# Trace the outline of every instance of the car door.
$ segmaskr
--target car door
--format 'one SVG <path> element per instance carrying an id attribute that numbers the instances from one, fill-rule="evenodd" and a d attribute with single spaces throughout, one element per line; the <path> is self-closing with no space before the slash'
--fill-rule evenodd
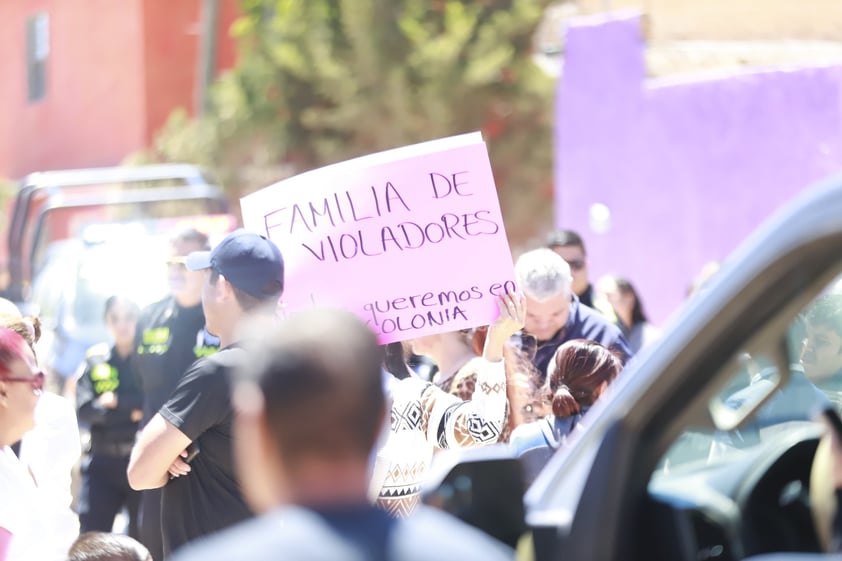
<path id="1" fill-rule="evenodd" d="M 705 291 L 692 299 L 667 327 L 663 341 L 639 355 L 623 373 L 609 393 L 590 411 L 586 426 L 548 465 L 526 494 L 527 521 L 534 530 L 536 560 L 620 560 L 661 558 L 659 528 L 646 528 L 651 481 L 670 448 L 692 427 L 715 427 L 709 404 L 733 382 L 735 360 L 748 348 L 765 352 L 778 370 L 778 385 L 790 379 L 785 354 L 787 329 L 802 310 L 842 272 L 842 178 L 836 178 L 804 195 L 768 222 L 730 257 Z M 726 550 L 707 545 L 689 549 L 681 532 L 693 533 L 693 527 L 667 528 L 678 548 L 673 559 L 725 559 Z M 729 558 L 742 559 L 746 551 L 728 551 Z"/>

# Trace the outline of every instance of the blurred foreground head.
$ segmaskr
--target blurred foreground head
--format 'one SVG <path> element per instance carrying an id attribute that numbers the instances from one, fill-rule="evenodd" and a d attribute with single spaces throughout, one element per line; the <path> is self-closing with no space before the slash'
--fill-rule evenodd
<path id="1" fill-rule="evenodd" d="M 99 532 L 88 532 L 81 535 L 72 546 L 68 555 L 68 561 L 152 561 L 152 557 L 144 546 L 129 536 L 118 534 Z"/>
<path id="2" fill-rule="evenodd" d="M 365 500 L 368 483 L 368 459 L 380 431 L 385 409 L 381 375 L 382 353 L 374 334 L 352 313 L 335 310 L 310 310 L 290 317 L 279 326 L 264 331 L 257 344 L 248 349 L 251 360 L 240 371 L 235 383 L 234 403 L 237 414 L 235 424 L 235 456 L 245 497 L 255 511 L 264 512 L 284 502 L 313 506 Z"/>

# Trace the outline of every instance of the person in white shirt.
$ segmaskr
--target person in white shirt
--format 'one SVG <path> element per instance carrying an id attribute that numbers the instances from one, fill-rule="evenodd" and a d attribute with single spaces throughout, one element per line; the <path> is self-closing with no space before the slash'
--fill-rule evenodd
<path id="1" fill-rule="evenodd" d="M 44 535 L 49 535 L 50 559 L 64 561 L 68 550 L 79 534 L 79 520 L 77 514 L 71 509 L 72 497 L 71 489 L 72 469 L 81 457 L 81 441 L 74 406 L 65 397 L 49 392 L 43 392 L 35 411 L 35 428 L 23 437 L 20 450 L 20 460 L 30 470 L 37 484 L 43 507 L 42 515 L 39 520 L 39 526 Z"/>
<path id="2" fill-rule="evenodd" d="M 43 392 L 35 409 L 35 426 L 22 437 L 16 454 L 27 471 L 30 479 L 35 481 L 37 492 L 33 505 L 38 504 L 38 527 L 43 534 L 51 536 L 49 540 L 43 540 L 44 559 L 48 561 L 65 561 L 68 550 L 79 534 L 79 518 L 72 509 L 71 477 L 72 469 L 81 456 L 81 442 L 74 407 L 66 398 L 52 393 Z M 40 326 L 37 318 L 24 318 L 12 303 L 0 298 L 0 327 L 7 328 L 22 337 L 35 357 L 35 347 L 40 335 Z"/>
<path id="3" fill-rule="evenodd" d="M 15 561 L 24 559 L 36 561 L 48 558 L 44 548 L 46 540 L 39 528 L 40 496 L 32 475 L 10 448 L 35 426 L 35 410 L 43 388 L 45 377 L 38 367 L 32 350 L 22 337 L 10 329 L 0 327 L 0 498 L 0 561 Z"/>

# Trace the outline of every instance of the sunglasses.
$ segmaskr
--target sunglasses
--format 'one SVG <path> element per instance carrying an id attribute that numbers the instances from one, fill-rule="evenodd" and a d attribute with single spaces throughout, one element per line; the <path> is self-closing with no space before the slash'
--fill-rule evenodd
<path id="1" fill-rule="evenodd" d="M 16 377 L 0 376 L 0 381 L 14 383 L 14 382 L 29 383 L 34 391 L 39 391 L 43 390 L 46 378 L 44 371 L 40 371 L 30 377 Z"/>
<path id="2" fill-rule="evenodd" d="M 585 266 L 585 261 L 582 259 L 574 259 L 576 260 L 572 260 L 568 261 L 568 264 L 573 271 L 578 271 L 582 270 Z"/>
<path id="3" fill-rule="evenodd" d="M 186 271 L 186 257 L 172 257 L 167 259 L 166 263 L 169 268 L 178 268 Z"/>

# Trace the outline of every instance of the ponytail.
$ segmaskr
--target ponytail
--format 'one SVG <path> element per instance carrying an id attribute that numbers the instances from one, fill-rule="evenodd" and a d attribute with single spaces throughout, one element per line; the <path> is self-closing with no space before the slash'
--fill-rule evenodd
<path id="1" fill-rule="evenodd" d="M 581 405 L 573 396 L 567 385 L 563 384 L 559 386 L 551 397 L 553 414 L 558 418 L 564 418 L 572 416 L 581 412 Z"/>

